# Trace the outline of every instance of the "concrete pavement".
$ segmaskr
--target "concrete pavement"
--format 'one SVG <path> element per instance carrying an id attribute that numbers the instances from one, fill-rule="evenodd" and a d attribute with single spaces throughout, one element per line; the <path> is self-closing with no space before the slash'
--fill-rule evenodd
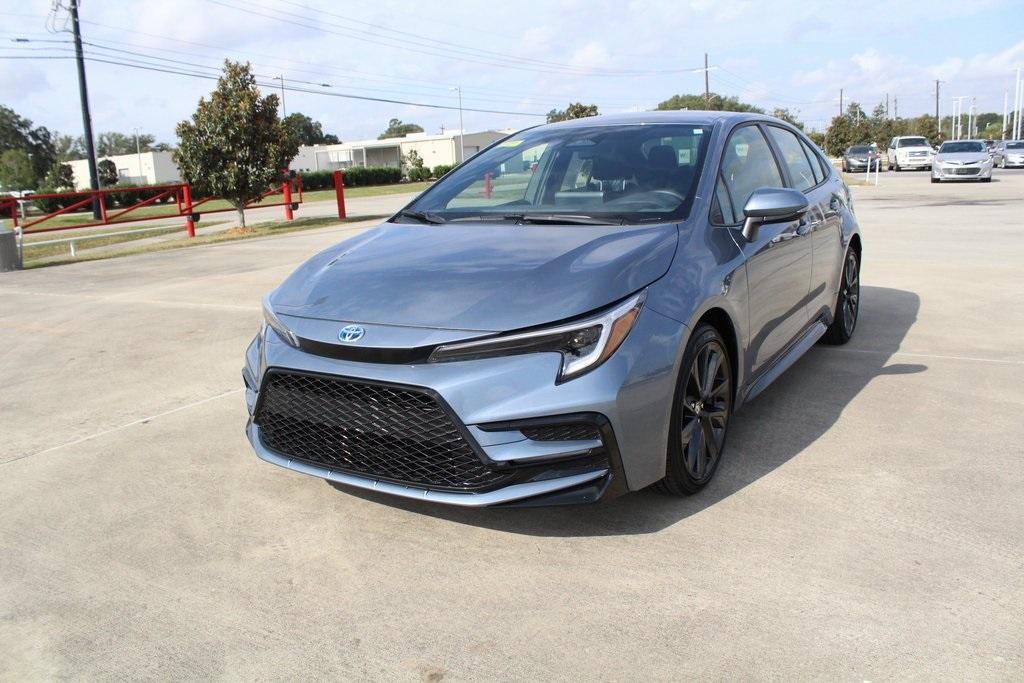
<path id="1" fill-rule="evenodd" d="M 1024 229 L 1024 172 L 998 172 L 991 185 L 929 185 L 927 173 L 883 174 L 881 186 L 853 188 L 865 241 L 861 321 L 854 341 L 842 348 L 817 347 L 734 419 L 728 451 L 717 480 L 701 495 L 681 500 L 641 491 L 604 506 L 529 510 L 458 510 L 338 490 L 255 459 L 242 434 L 245 415 L 239 372 L 243 349 L 260 324 L 259 299 L 305 258 L 360 228 L 334 229 L 0 275 L 0 638 L 0 679 L 101 678 L 621 679 L 740 678 L 877 680 L 898 678 L 1018 680 L 1024 676 L 1024 419 Z"/>

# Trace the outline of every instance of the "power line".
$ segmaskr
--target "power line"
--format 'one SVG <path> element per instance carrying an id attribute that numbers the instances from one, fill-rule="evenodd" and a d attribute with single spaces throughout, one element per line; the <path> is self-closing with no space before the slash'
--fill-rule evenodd
<path id="1" fill-rule="evenodd" d="M 699 69 L 639 70 L 625 70 L 615 71 L 588 69 L 578 67 L 562 68 L 536 66 L 534 67 L 511 63 L 507 61 L 502 62 L 472 57 L 482 57 L 480 53 L 460 48 L 449 50 L 420 45 L 426 49 L 416 49 L 401 41 L 384 36 L 368 38 L 358 34 L 375 35 L 368 32 L 355 30 L 335 23 L 294 14 L 300 21 L 276 14 L 261 13 L 249 7 L 231 4 L 222 0 L 206 0 L 211 3 L 251 15 L 258 16 L 316 31 L 355 39 L 361 41 L 416 53 L 453 59 L 503 68 L 545 73 L 566 73 L 578 76 L 595 76 L 633 77 L 641 75 L 651 75 L 679 73 L 699 71 Z M 326 29 L 325 25 L 334 27 L 335 30 Z"/>

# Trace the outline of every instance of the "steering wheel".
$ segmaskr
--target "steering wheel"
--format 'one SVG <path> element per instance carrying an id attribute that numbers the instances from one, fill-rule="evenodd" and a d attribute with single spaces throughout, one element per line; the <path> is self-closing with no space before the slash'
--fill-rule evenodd
<path id="1" fill-rule="evenodd" d="M 649 191 L 653 193 L 664 194 L 674 198 L 680 201 L 680 202 L 684 202 L 686 198 L 682 195 L 672 190 L 666 189 L 656 189 Z"/>

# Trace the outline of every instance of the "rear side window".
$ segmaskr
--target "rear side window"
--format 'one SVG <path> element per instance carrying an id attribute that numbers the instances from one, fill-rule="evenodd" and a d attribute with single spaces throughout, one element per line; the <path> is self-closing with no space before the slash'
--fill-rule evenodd
<path id="1" fill-rule="evenodd" d="M 803 139 L 799 139 L 802 146 L 807 157 L 810 162 L 812 171 L 817 184 L 825 179 L 824 169 L 818 156 L 808 144 Z"/>
<path id="2" fill-rule="evenodd" d="M 778 146 L 782 154 L 784 162 L 787 166 L 795 189 L 803 191 L 812 187 L 819 182 L 815 178 L 811 165 L 796 135 L 790 131 L 769 125 L 768 129 L 773 139 Z"/>
<path id="3" fill-rule="evenodd" d="M 731 225 L 739 222 L 744 206 L 753 192 L 761 187 L 784 187 L 784 181 L 770 146 L 757 126 L 746 125 L 733 132 L 726 144 L 722 157 L 720 177 L 716 186 L 716 197 L 712 204 L 711 218 L 714 222 L 720 213 L 723 224 Z"/>

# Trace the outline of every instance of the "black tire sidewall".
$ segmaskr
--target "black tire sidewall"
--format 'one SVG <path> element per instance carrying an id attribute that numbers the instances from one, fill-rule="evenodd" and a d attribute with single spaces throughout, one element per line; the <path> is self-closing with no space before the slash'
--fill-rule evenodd
<path id="1" fill-rule="evenodd" d="M 673 493 L 695 493 L 703 488 L 713 479 L 724 456 L 728 440 L 728 432 L 734 406 L 735 386 L 735 379 L 732 367 L 731 351 L 720 333 L 712 325 L 700 324 L 688 340 L 676 381 L 666 452 L 666 469 L 663 489 Z M 683 403 L 686 383 L 693 363 L 699 350 L 712 341 L 716 342 L 726 355 L 730 387 L 728 402 L 728 416 L 720 454 L 716 461 L 705 478 L 699 481 L 694 479 L 686 469 L 678 427 L 681 421 Z"/>

